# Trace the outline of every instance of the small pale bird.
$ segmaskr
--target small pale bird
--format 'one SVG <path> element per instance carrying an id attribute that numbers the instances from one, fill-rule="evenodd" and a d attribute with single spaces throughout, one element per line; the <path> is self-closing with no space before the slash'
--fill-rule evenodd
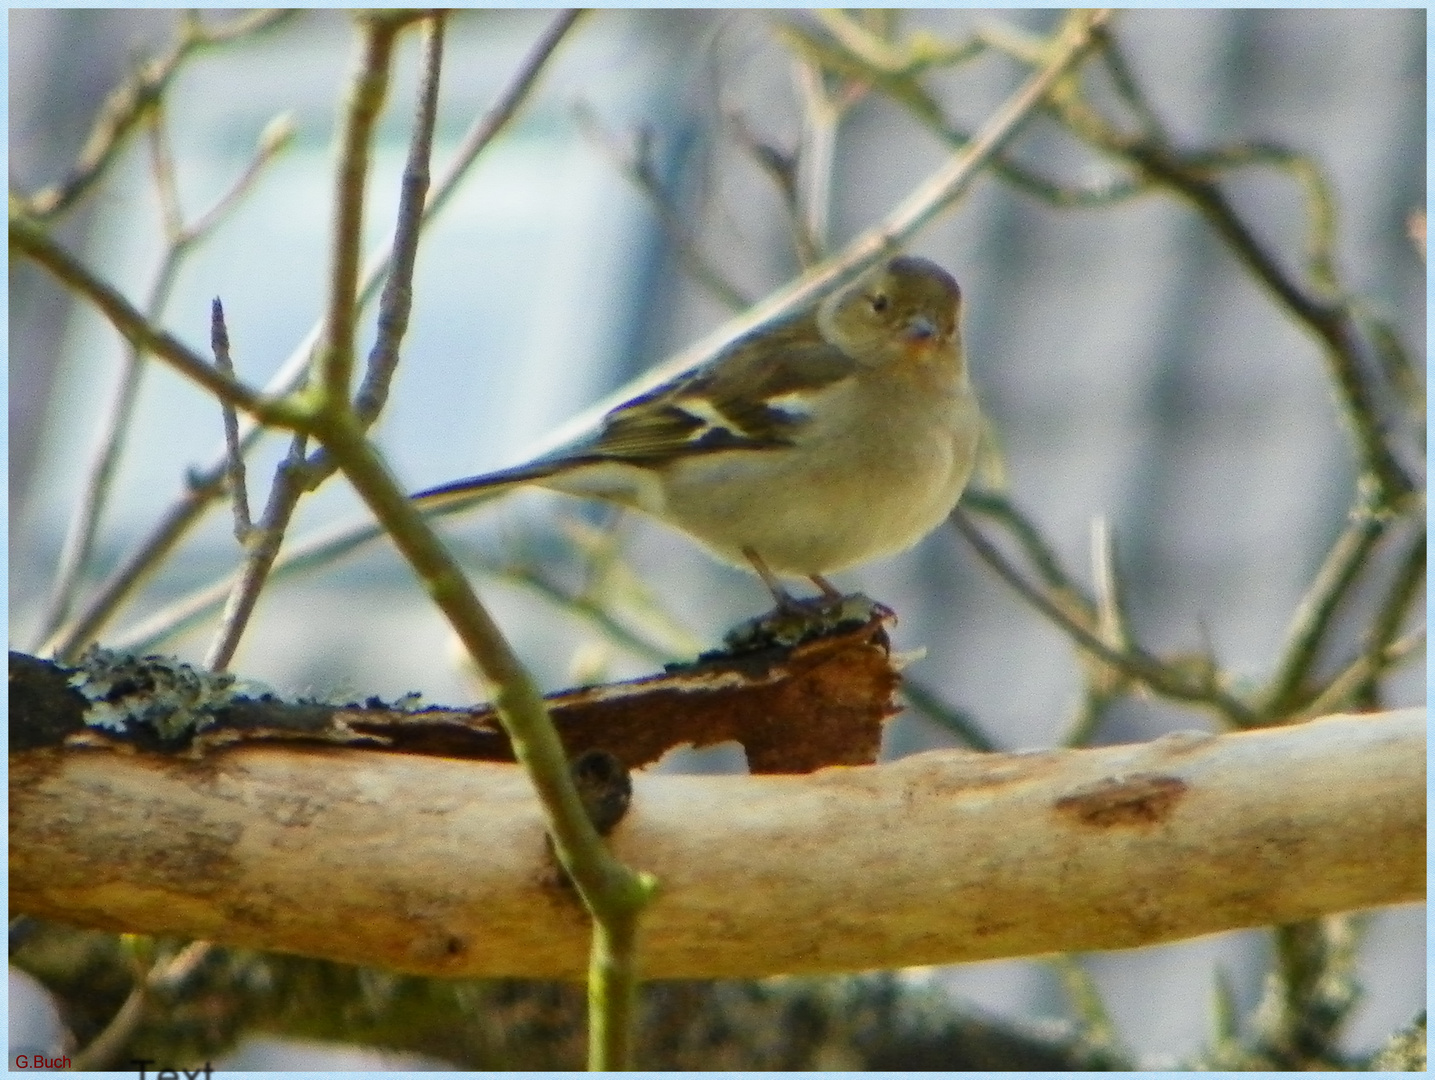
<path id="1" fill-rule="evenodd" d="M 783 609 L 795 606 L 779 576 L 807 577 L 831 600 L 841 596 L 824 575 L 909 548 L 947 518 L 973 471 L 981 422 L 959 339 L 960 290 L 952 275 L 926 259 L 902 255 L 788 320 L 736 339 L 713 359 L 611 410 L 589 432 L 525 464 L 427 489 L 411 497 L 426 508 L 472 499 L 481 493 L 524 483 L 635 508 L 690 535 L 723 561 L 754 568 Z"/>

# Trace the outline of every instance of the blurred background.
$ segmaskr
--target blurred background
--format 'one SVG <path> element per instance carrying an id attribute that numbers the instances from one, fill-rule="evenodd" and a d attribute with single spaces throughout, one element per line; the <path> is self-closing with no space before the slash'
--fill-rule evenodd
<path id="1" fill-rule="evenodd" d="M 972 376 L 999 443 L 1007 495 L 1032 518 L 1066 569 L 1090 590 L 1093 525 L 1110 530 L 1135 638 L 1159 654 L 1206 654 L 1252 684 L 1270 675 L 1294 612 L 1351 508 L 1358 464 L 1316 342 L 1277 307 L 1191 207 L 1159 191 L 1116 201 L 1128 172 L 1038 119 L 1011 146 L 1014 161 L 1086 197 L 1060 207 L 990 173 L 910 245 L 961 281 Z M 378 439 L 396 474 L 413 490 L 519 461 L 563 422 L 799 273 L 789 211 L 768 164 L 813 142 L 804 114 L 813 76 L 792 36 L 831 33 L 812 12 L 596 11 L 569 34 L 511 127 L 487 150 L 420 248 L 412 324 Z M 1425 337 L 1425 271 L 1408 223 L 1426 201 L 1424 11 L 1149 11 L 1121 12 L 1114 29 L 1133 74 L 1174 145 L 1186 151 L 1271 143 L 1307 156 L 1333 191 L 1337 277 L 1418 357 Z M 319 317 L 325 300 L 336 117 L 352 64 L 352 27 L 341 14 L 309 12 L 183 65 L 167 93 L 164 114 L 182 206 L 195 219 L 235 183 L 271 120 L 287 113 L 295 137 L 179 272 L 162 322 L 204 355 L 211 297 L 223 298 L 237 370 L 251 385 L 268 382 Z M 761 584 L 646 520 L 534 492 L 443 526 L 474 566 L 480 593 L 546 688 L 648 673 L 662 654 L 690 655 L 768 605 Z M 926 651 L 908 674 L 1006 750 L 1057 745 L 1084 716 L 1083 671 L 1068 640 L 987 570 L 953 530 L 939 530 L 911 553 L 838 576 L 897 611 L 896 648 Z M 11 645 L 37 648 L 62 545 L 125 353 L 123 343 L 88 307 L 69 305 L 45 277 L 12 263 L 10 343 Z M 270 585 L 232 668 L 285 694 L 469 702 L 481 693 L 463 670 L 444 624 L 393 551 L 379 542 L 322 570 Z M 104 96 L 141 56 L 163 51 L 175 30 L 174 12 L 11 11 L 11 185 L 31 192 L 66 173 Z M 1217 971 L 1243 1015 L 1257 1004 L 1271 959 L 1268 933 L 1257 930 L 1084 959 L 1122 1040 L 1148 1063 L 1174 1062 L 1208 1043 Z M 186 469 L 216 460 L 220 412 L 207 396 L 160 366 L 146 373 L 80 604 L 185 491 Z M 831 250 L 871 226 L 951 156 L 952 146 L 890 95 L 857 94 L 835 130 L 828 234 Z M 900 34 L 988 44 L 972 61 L 934 69 L 920 81 L 952 129 L 975 133 L 1029 72 L 998 47 L 1054 27 L 1059 12 L 890 12 Z M 149 293 L 164 244 L 149 153 L 138 138 L 59 235 L 137 304 Z M 435 163 L 441 168 L 467 128 L 500 95 L 552 12 L 457 13 L 450 22 Z M 1346 1030 L 1350 1049 L 1373 1048 L 1425 1002 L 1424 906 L 1363 918 L 1359 973 L 1365 992 Z M 1015 960 L 912 973 L 962 1004 L 1025 1020 L 1069 1016 L 1062 980 L 1050 964 Z M 167 603 L 231 570 L 238 556 L 228 509 L 220 505 L 99 636 L 114 644 Z M 1303 270 L 1311 219 L 1290 172 L 1253 167 L 1222 179 L 1236 210 L 1295 277 Z M 389 235 L 411 121 L 418 39 L 406 35 L 376 150 L 366 228 L 371 248 Z M 1092 742 L 1133 742 L 1213 724 L 1208 714 L 1148 698 L 1122 697 L 1095 716 Z M 535 589 L 535 580 L 575 593 L 590 585 L 653 649 L 626 649 Z M 301 505 L 290 537 L 364 515 L 358 501 L 336 480 Z M 948 728 L 912 710 L 889 726 L 887 755 L 961 744 Z M 215 629 L 212 617 L 152 646 L 199 662 Z M 230 1068 L 327 1067 L 251 1042 Z M 1424 703 L 1420 664 L 1385 682 L 1385 705 Z M 740 769 L 735 750 L 674 754 L 663 768 Z M 251 460 L 256 504 L 285 444 L 274 437 Z M 694 252 L 724 287 L 696 280 Z M 1424 448 L 1412 444 L 1403 461 L 1418 472 Z"/>

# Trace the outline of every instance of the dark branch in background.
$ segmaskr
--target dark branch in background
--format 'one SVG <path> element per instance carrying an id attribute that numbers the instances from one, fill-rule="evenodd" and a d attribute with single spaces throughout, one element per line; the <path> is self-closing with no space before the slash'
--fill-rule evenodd
<path id="1" fill-rule="evenodd" d="M 1073 99 L 1057 103 L 1057 113 L 1073 132 L 1094 146 L 1132 164 L 1158 185 L 1179 195 L 1198 210 L 1250 274 L 1270 291 L 1293 318 L 1321 341 L 1327 366 L 1357 440 L 1362 464 L 1372 486 L 1372 508 L 1378 512 L 1397 509 L 1417 486 L 1397 461 L 1388 442 L 1386 428 L 1376 404 L 1349 304 L 1337 297 L 1328 249 L 1330 201 L 1320 196 L 1312 200 L 1314 223 L 1310 259 L 1314 288 L 1305 288 L 1282 269 L 1276 256 L 1257 240 L 1253 231 L 1237 213 L 1218 184 L 1209 177 L 1211 161 L 1178 153 L 1139 90 L 1109 27 L 1101 31 L 1101 48 L 1128 102 L 1138 102 L 1144 132 L 1134 137 L 1120 133 L 1092 109 Z M 1306 168 L 1301 176 L 1309 191 L 1314 170 Z"/>
<path id="2" fill-rule="evenodd" d="M 1151 176 L 1185 196 L 1203 215 L 1249 269 L 1307 329 L 1322 341 L 1325 359 L 1358 442 L 1362 464 L 1374 484 L 1373 501 L 1381 511 L 1397 508 L 1417 486 L 1397 461 L 1388 444 L 1385 429 L 1369 387 L 1357 335 L 1347 305 L 1309 295 L 1288 278 L 1234 210 L 1223 192 L 1214 184 L 1193 173 L 1179 157 L 1159 146 L 1140 145 L 1129 148 L 1131 154 Z"/>
<path id="3" fill-rule="evenodd" d="M 228 467 L 228 455 L 221 455 L 212 465 L 189 469 L 185 493 L 163 513 L 157 525 L 107 579 L 77 617 L 55 632 L 45 643 L 42 651 L 63 658 L 73 658 L 99 633 L 128 597 L 150 576 L 224 491 Z M 422 217 L 426 227 L 449 201 L 481 151 L 501 132 L 528 96 L 550 57 L 576 22 L 580 12 L 572 10 L 560 12 L 539 39 L 491 110 L 468 131 L 454 160 L 437 185 Z M 270 390 L 278 395 L 294 390 L 305 378 L 310 354 L 318 337 L 315 329 L 270 384 Z M 367 305 L 377 293 L 380 282 L 386 279 L 391 259 L 386 253 L 369 265 L 358 301 Z M 242 440 L 247 449 L 256 441 L 262 429 L 251 426 Z"/>
<path id="4" fill-rule="evenodd" d="M 950 706 L 926 685 L 908 678 L 903 681 L 902 695 L 908 705 L 930 721 L 954 735 L 973 750 L 989 752 L 1001 749 L 981 727 L 977 720 L 968 712 Z"/>
<path id="5" fill-rule="evenodd" d="M 541 1072 L 583 1069 L 585 990 L 574 983 L 521 979 L 435 979 L 252 950 L 214 949 L 183 978 L 154 987 L 148 1012 L 142 1030 L 146 1046 L 184 1047 L 184 1061 L 218 1060 L 249 1030 L 425 1055 L 464 1070 Z M 738 981 L 665 980 L 643 986 L 639 1058 L 647 1069 L 710 1071 L 715 1061 L 755 1070 L 823 1069 L 837 1059 L 849 1067 L 888 1071 L 958 1070 L 1083 1071 L 1097 1068 L 1069 1031 L 991 1016 L 952 1001 L 946 992 L 889 972 L 839 978 Z M 15 958 L 64 1000 L 77 1030 L 104 1025 L 137 979 L 130 943 L 115 935 L 90 934 L 85 941 L 89 963 L 80 971 L 58 959 L 74 931 L 42 922 Z M 160 945 L 155 966 L 162 970 L 178 961 Z M 203 1002 L 203 1023 L 185 1004 Z"/>
<path id="6" fill-rule="evenodd" d="M 961 505 L 965 509 L 1001 524 L 1017 542 L 1047 588 L 1069 597 L 1078 602 L 1087 618 L 1094 613 L 1095 603 L 1061 566 L 1059 558 L 1036 524 L 1004 495 L 996 492 L 970 490 L 963 493 Z"/>
<path id="7" fill-rule="evenodd" d="M 1244 725 L 1255 716 L 1250 708 L 1224 691 L 1210 674 L 1190 674 L 1173 665 L 1165 663 L 1133 645 L 1123 652 L 1113 649 L 1046 594 L 1030 584 L 1012 564 L 980 532 L 961 509 L 956 509 L 950 520 L 988 566 L 1030 604 L 1093 656 L 1125 673 L 1163 696 L 1211 707 L 1229 721 Z"/>
<path id="8" fill-rule="evenodd" d="M 1372 553 L 1388 526 L 1385 518 L 1371 514 L 1361 514 L 1353 518 L 1332 547 L 1294 614 L 1278 669 L 1272 679 L 1261 711 L 1270 716 L 1278 716 L 1296 707 L 1307 689 L 1304 684 L 1330 631 L 1335 614 L 1357 578 L 1369 565 Z"/>
<path id="9" fill-rule="evenodd" d="M 1391 649 L 1402 626 L 1409 618 L 1419 592 L 1426 580 L 1428 553 L 1428 530 L 1422 526 L 1412 538 L 1406 553 L 1380 607 L 1371 623 L 1364 640 L 1362 656 L 1369 666 L 1371 672 L 1352 697 L 1362 707 L 1371 708 L 1379 705 L 1378 679 L 1381 669 L 1379 658 L 1382 653 Z"/>

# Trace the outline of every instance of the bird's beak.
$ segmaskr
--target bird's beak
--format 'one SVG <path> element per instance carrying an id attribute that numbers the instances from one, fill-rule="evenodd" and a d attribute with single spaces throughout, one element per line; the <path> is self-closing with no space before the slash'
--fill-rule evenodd
<path id="1" fill-rule="evenodd" d="M 930 342 L 938 336 L 938 326 L 931 318 L 925 315 L 916 315 L 909 320 L 906 327 L 905 334 L 911 344 L 918 345 Z"/>

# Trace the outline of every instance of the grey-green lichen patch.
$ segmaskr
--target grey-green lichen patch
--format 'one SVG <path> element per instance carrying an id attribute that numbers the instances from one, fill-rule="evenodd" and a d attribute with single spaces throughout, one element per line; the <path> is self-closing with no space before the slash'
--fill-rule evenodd
<path id="1" fill-rule="evenodd" d="M 732 629 L 724 637 L 725 649 L 704 654 L 700 659 L 713 659 L 775 647 L 792 648 L 812 639 L 847 628 L 860 626 L 876 618 L 881 618 L 891 614 L 881 605 L 860 593 L 835 598 L 819 597 L 792 602 L 789 608 L 778 608 L 762 616 L 745 621 Z"/>
<path id="2" fill-rule="evenodd" d="M 232 673 L 206 671 L 169 657 L 151 655 L 139 657 L 123 652 L 93 647 L 81 658 L 80 667 L 71 674 L 67 682 L 92 703 L 83 716 L 86 724 L 132 735 L 147 727 L 165 741 L 181 740 L 215 723 L 214 711 L 232 703 L 243 689 Z"/>

